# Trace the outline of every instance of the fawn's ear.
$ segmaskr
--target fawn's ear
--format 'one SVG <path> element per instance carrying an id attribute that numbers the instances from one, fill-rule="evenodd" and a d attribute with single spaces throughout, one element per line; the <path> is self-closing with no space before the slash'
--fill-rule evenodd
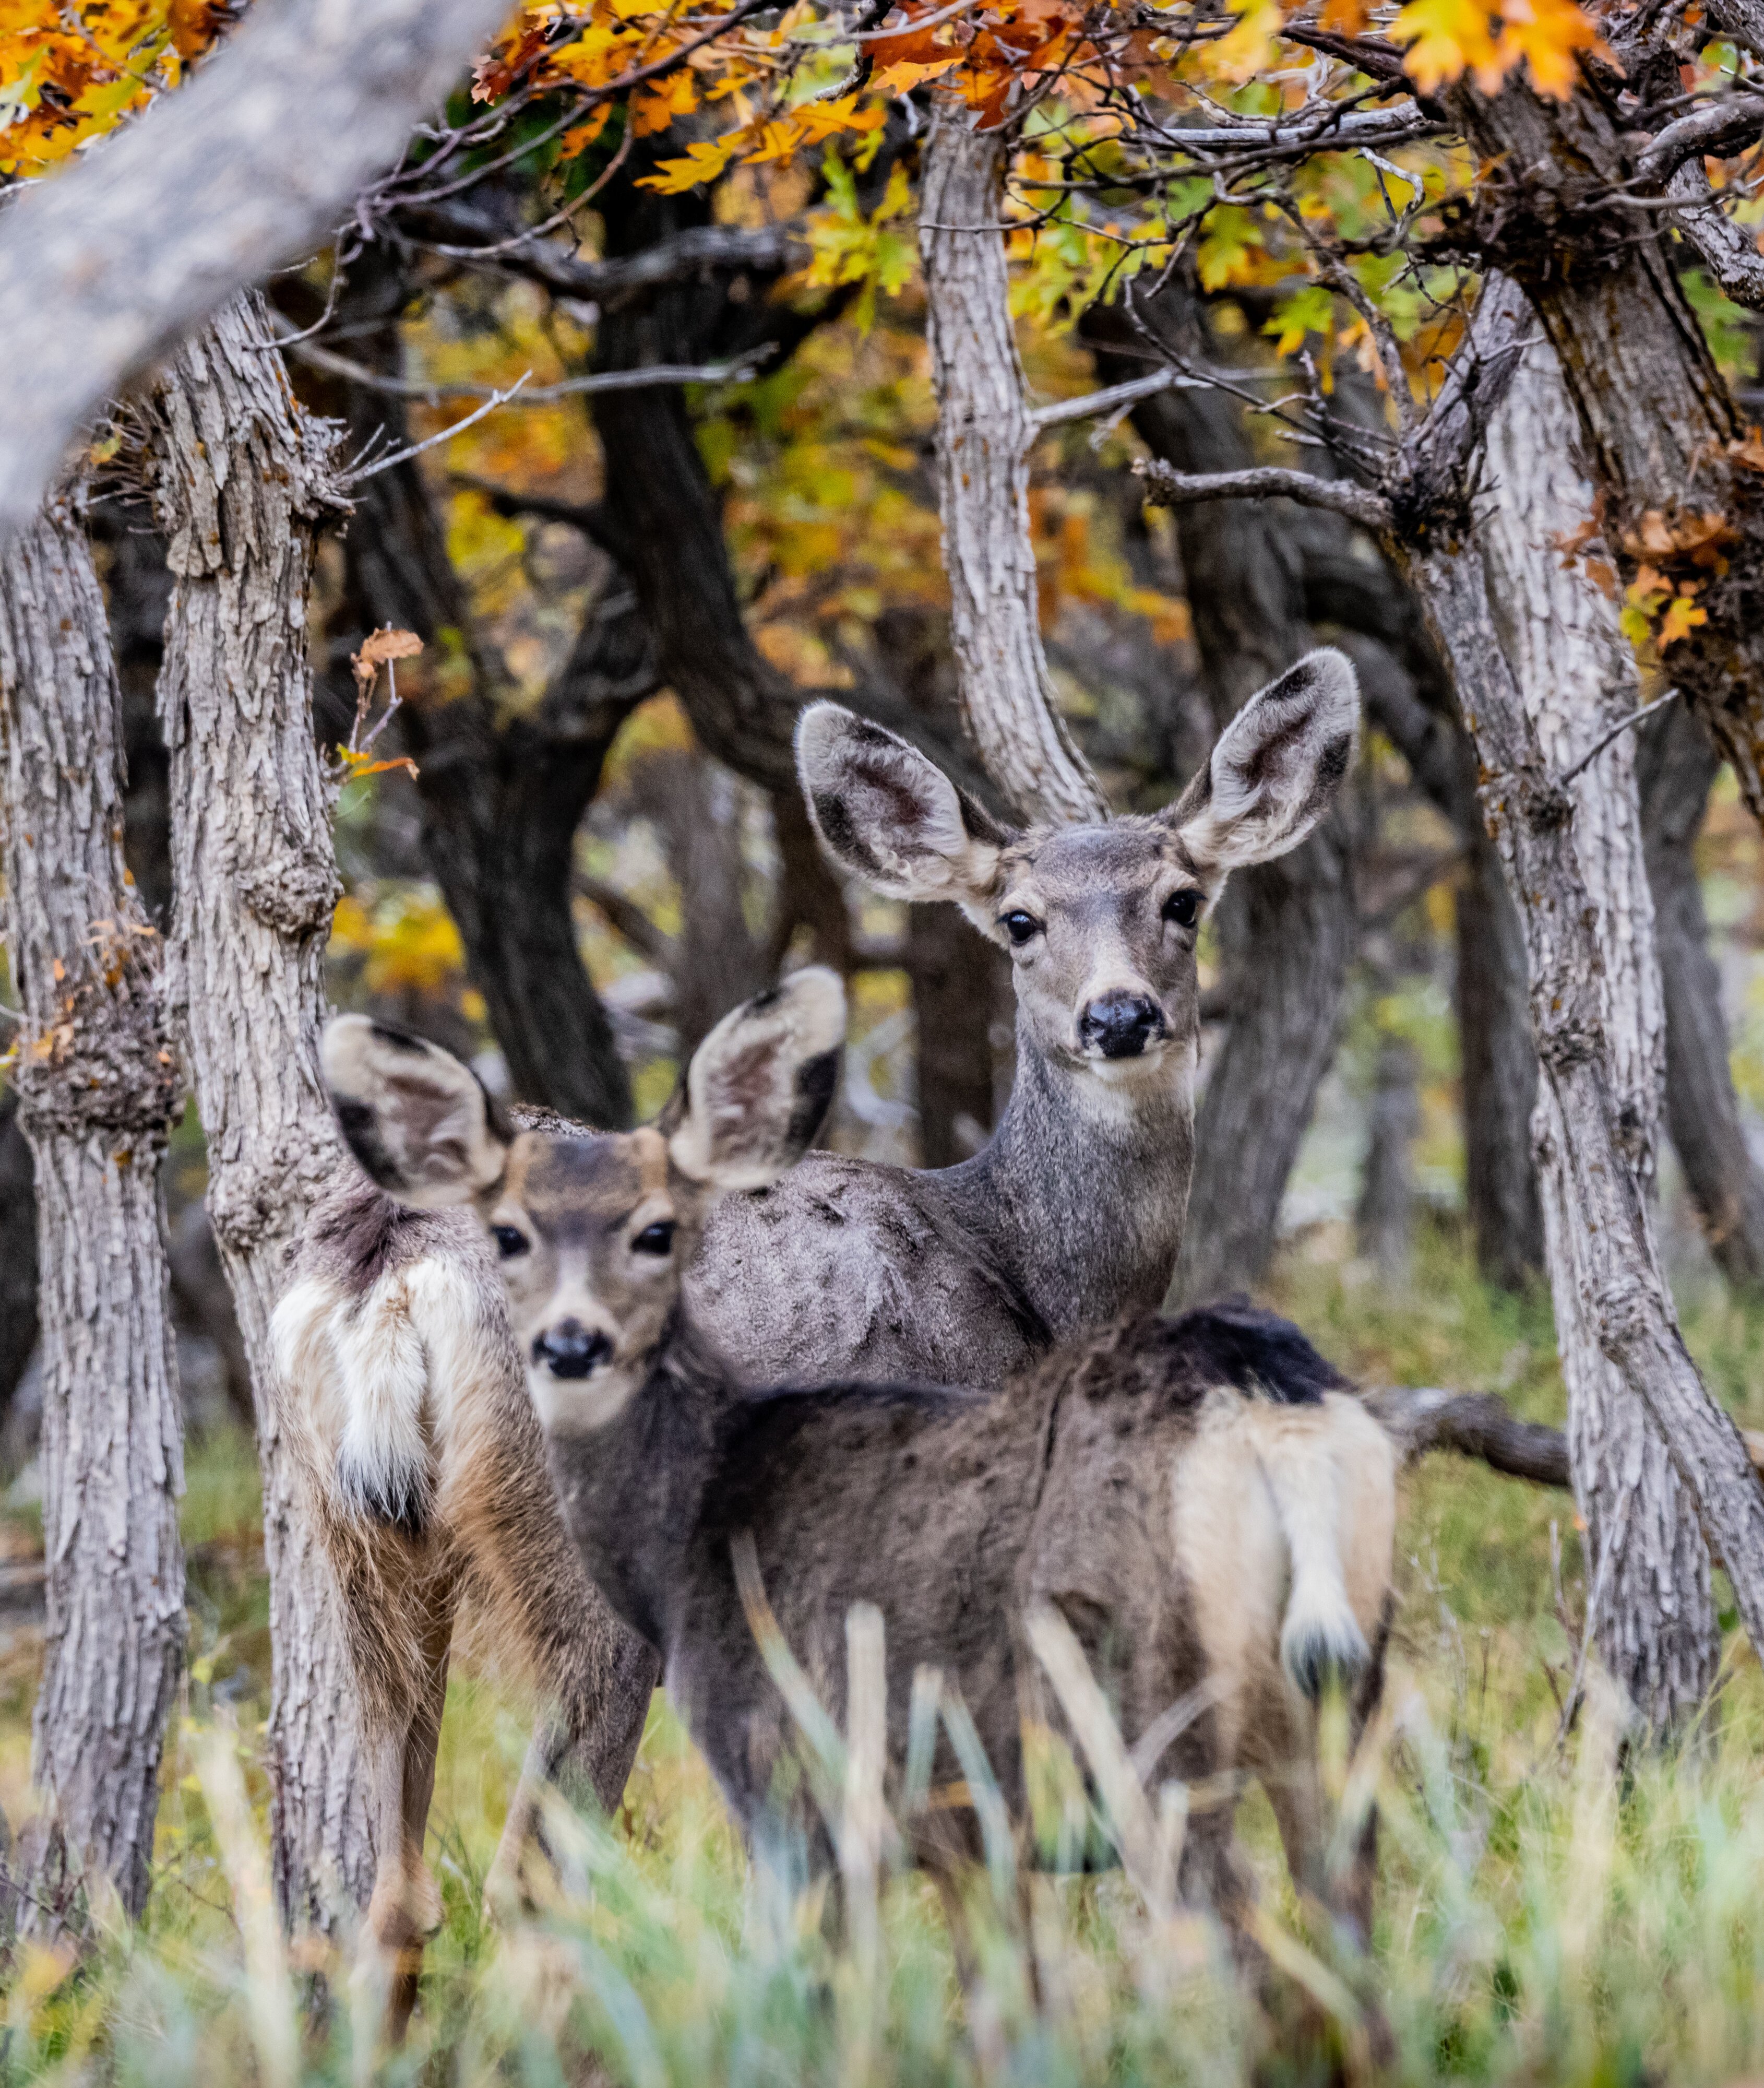
<path id="1" fill-rule="evenodd" d="M 1352 664 L 1341 652 L 1326 648 L 1313 652 L 1246 702 L 1217 740 L 1207 763 L 1166 814 L 1202 875 L 1221 878 L 1231 870 L 1279 857 L 1301 842 L 1322 819 L 1355 756 L 1360 711 L 1357 678 Z"/>
<path id="2" fill-rule="evenodd" d="M 420 1209 L 437 1209 L 467 1204 L 502 1179 L 510 1141 L 488 1095 L 472 1072 L 451 1053 L 425 1040 L 356 1015 L 343 1015 L 327 1024 L 321 1044 L 322 1072 L 337 1122 L 356 1158 L 374 1181 L 395 1200 Z"/>
<path id="3" fill-rule="evenodd" d="M 883 896 L 915 901 L 950 901 L 960 905 L 990 934 L 1002 849 L 1014 837 L 908 742 L 834 703 L 822 701 L 804 710 L 796 733 L 798 774 L 815 826 L 831 856 Z"/>
<path id="4" fill-rule="evenodd" d="M 719 1192 L 753 1190 L 767 1186 L 789 1169 L 809 1146 L 824 1120 L 835 1088 L 846 1022 L 845 992 L 839 975 L 822 966 L 800 970 L 727 1015 L 702 1042 L 690 1063 L 682 1089 L 660 1121 L 674 1166 L 686 1177 Z"/>

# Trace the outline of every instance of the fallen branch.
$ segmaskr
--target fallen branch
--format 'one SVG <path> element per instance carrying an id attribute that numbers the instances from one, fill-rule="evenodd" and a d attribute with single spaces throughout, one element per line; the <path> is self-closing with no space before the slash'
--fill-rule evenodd
<path id="1" fill-rule="evenodd" d="M 1493 1393 L 1466 1393 L 1427 1386 L 1378 1388 L 1365 1394 L 1365 1404 L 1396 1440 L 1404 1464 L 1436 1449 L 1446 1449 L 1484 1463 L 1497 1472 L 1545 1485 L 1567 1488 L 1571 1481 L 1565 1433 L 1551 1425 L 1518 1420 L 1504 1400 Z M 1753 1470 L 1764 1478 L 1764 1431 L 1742 1430 L 1741 1434 Z"/>

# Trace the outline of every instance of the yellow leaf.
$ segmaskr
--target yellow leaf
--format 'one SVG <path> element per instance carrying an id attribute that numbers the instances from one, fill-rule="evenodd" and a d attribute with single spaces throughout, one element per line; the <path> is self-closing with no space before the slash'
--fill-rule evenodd
<path id="1" fill-rule="evenodd" d="M 640 178 L 637 184 L 666 195 L 683 194 L 702 183 L 708 184 L 718 179 L 747 140 L 748 133 L 739 130 L 712 143 L 695 142 L 688 145 L 686 156 L 660 160 L 656 174 Z"/>
<path id="2" fill-rule="evenodd" d="M 1234 11 L 1239 13 L 1239 22 L 1212 49 L 1213 66 L 1226 79 L 1245 81 L 1268 69 L 1274 44 L 1283 19 L 1277 0 L 1232 0 Z"/>
<path id="3" fill-rule="evenodd" d="M 872 86 L 891 96 L 902 97 L 928 80 L 941 77 L 961 61 L 962 52 L 954 49 L 947 58 L 926 63 L 902 61 L 881 67 L 872 76 Z"/>
<path id="4" fill-rule="evenodd" d="M 1687 635 L 1690 629 L 1707 623 L 1707 612 L 1694 605 L 1688 597 L 1681 595 L 1674 598 L 1668 605 L 1659 631 L 1659 646 L 1662 653 L 1671 645 Z"/>
<path id="5" fill-rule="evenodd" d="M 1434 93 L 1441 86 L 1458 79 L 1467 67 L 1485 68 L 1494 60 L 1495 49 L 1487 10 L 1478 0 L 1410 0 L 1390 24 L 1390 40 L 1407 48 L 1404 68 L 1424 93 Z"/>
<path id="6" fill-rule="evenodd" d="M 1591 22 L 1573 0 L 1501 0 L 1502 30 L 1492 62 L 1479 69 L 1478 80 L 1485 92 L 1496 92 L 1502 78 L 1523 59 L 1528 65 L 1533 83 L 1541 95 L 1565 100 L 1572 92 L 1579 75 L 1574 54 L 1584 49 L 1609 56 Z"/>

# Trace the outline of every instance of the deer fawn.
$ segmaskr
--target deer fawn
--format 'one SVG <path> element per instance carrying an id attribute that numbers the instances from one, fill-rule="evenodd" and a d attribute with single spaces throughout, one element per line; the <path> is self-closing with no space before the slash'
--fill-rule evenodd
<path id="1" fill-rule="evenodd" d="M 668 1689 L 750 1833 L 771 1827 L 792 1722 L 748 1619 L 736 1556 L 749 1547 L 784 1637 L 835 1716 L 844 1715 L 844 1619 L 854 1602 L 874 1603 L 885 1619 L 892 1773 L 902 1769 L 912 1676 L 928 1667 L 967 1705 L 1008 1803 L 1023 1809 L 1021 1714 L 1033 1685 L 1023 1619 L 1047 1604 L 1063 1615 L 1115 1696 L 1129 1747 L 1151 1737 L 1143 1770 L 1232 1792 L 1190 1820 L 1182 1884 L 1235 1913 L 1231 1816 L 1243 1774 L 1264 1781 L 1297 1880 L 1327 1891 L 1313 1703 L 1326 1673 L 1374 1683 L 1381 1662 L 1395 1513 L 1395 1455 L 1388 1436 L 1294 1328 L 1246 1307 L 1203 1309 L 1169 1322 L 1145 1315 L 1079 1340 L 993 1392 L 852 1382 L 764 1393 L 745 1388 L 695 1321 L 683 1277 L 717 1198 L 783 1176 L 813 1136 L 842 1023 L 843 994 L 834 974 L 809 969 L 726 1018 L 694 1058 L 681 1100 L 654 1129 L 585 1138 L 504 1127 L 470 1071 L 444 1052 L 343 1016 L 326 1033 L 324 1068 L 344 1128 L 362 1164 L 395 1200 L 471 1209 L 500 1251 L 513 1322 L 569 1533 L 617 1615 L 661 1656 Z M 959 1799 L 919 1853 L 944 1865 L 977 1846 Z M 1369 1860 L 1334 1900 L 1366 1933 Z"/>
<path id="2" fill-rule="evenodd" d="M 1180 1250 L 1192 1160 L 1198 922 L 1231 870 L 1294 847 L 1320 818 L 1353 755 L 1358 692 L 1343 655 L 1313 653 L 1246 704 L 1181 798 L 1164 815 L 1022 832 L 997 826 L 910 746 L 830 703 L 811 707 L 799 729 L 799 768 L 815 820 L 835 858 L 884 893 L 955 903 L 1013 956 L 1018 1008 L 1017 1081 L 993 1140 L 976 1158 L 946 1171 L 902 1170 L 818 1153 L 763 1195 L 728 1196 L 715 1208 L 686 1293 L 693 1318 L 753 1384 L 886 1377 L 996 1384 L 1064 1337 L 1162 1299 Z M 376 1796 L 376 1884 L 368 1927 L 391 1966 L 391 2026 L 400 2024 L 438 1903 L 421 1855 L 451 1624 L 463 1595 L 475 1590 L 536 1683 L 543 1714 L 488 1885 L 493 1902 L 512 1890 L 541 1782 L 572 1764 L 604 1806 L 615 1803 L 641 1733 L 653 1658 L 608 1615 L 558 1524 L 518 1351 L 503 1322 L 493 1243 L 455 1215 L 393 1207 L 365 1179 L 341 1183 L 315 1211 L 275 1327 L 288 1423 L 305 1450 L 314 1516 L 345 1592 Z M 516 1122 L 562 1136 L 560 1121 L 516 1111 Z"/>

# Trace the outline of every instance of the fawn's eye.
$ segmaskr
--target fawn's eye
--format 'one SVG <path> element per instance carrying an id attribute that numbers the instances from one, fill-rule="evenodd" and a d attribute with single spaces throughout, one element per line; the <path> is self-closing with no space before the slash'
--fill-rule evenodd
<path id="1" fill-rule="evenodd" d="M 636 1235 L 630 1244 L 633 1253 L 665 1256 L 671 1252 L 677 1225 L 674 1221 L 662 1221 L 649 1225 Z"/>
<path id="2" fill-rule="evenodd" d="M 492 1227 L 492 1234 L 502 1258 L 508 1260 L 528 1252 L 530 1242 L 522 1231 L 512 1226 L 499 1225 Z"/>
<path id="3" fill-rule="evenodd" d="M 1002 922 L 1014 945 L 1024 945 L 1041 931 L 1041 925 L 1031 914 L 1021 909 L 1015 909 L 1002 916 Z"/>
<path id="4" fill-rule="evenodd" d="M 1164 919 L 1183 928 L 1193 926 L 1198 918 L 1203 896 L 1196 889 L 1184 889 L 1172 893 L 1164 903 L 1161 914 Z"/>

